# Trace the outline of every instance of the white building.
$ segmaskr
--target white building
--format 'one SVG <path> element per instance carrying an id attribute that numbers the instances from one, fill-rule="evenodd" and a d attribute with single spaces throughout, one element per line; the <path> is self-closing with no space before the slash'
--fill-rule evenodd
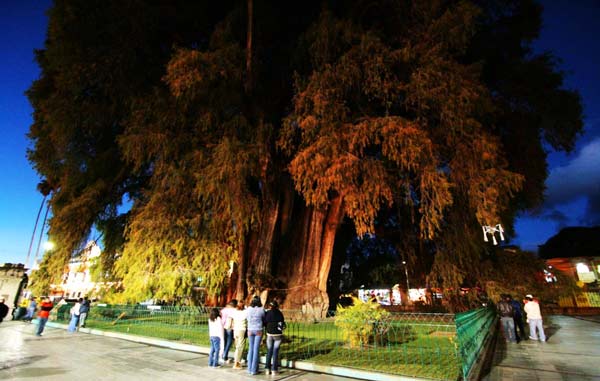
<path id="1" fill-rule="evenodd" d="M 100 257 L 101 250 L 95 241 L 89 241 L 80 255 L 71 259 L 68 266 L 62 278 L 62 283 L 51 287 L 53 296 L 61 296 L 67 299 L 74 299 L 86 296 L 94 298 L 98 291 L 98 285 L 91 280 L 90 267 L 96 258 Z"/>

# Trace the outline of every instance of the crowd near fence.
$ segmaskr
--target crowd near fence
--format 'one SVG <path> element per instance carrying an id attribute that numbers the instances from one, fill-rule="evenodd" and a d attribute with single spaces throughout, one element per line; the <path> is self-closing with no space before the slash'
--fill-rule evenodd
<path id="1" fill-rule="evenodd" d="M 496 316 L 494 310 L 488 307 L 458 314 L 438 313 L 390 313 L 382 320 L 371 322 L 373 331 L 368 340 L 357 345 L 349 341 L 346 333 L 335 323 L 336 315 L 332 313 L 324 319 L 317 320 L 298 311 L 282 310 L 287 324 L 284 334 L 284 341 L 280 350 L 280 358 L 284 364 L 291 364 L 295 361 L 305 361 L 320 365 L 337 366 L 404 376 L 426 378 L 437 380 L 466 380 L 472 378 L 472 370 L 495 328 Z M 109 305 L 105 304 L 94 304 L 86 320 L 87 328 L 137 335 L 201 346 L 209 347 L 208 320 L 210 308 L 198 306 Z M 54 309 L 51 318 L 62 323 L 68 323 L 71 304 L 65 304 Z M 265 353 L 266 349 L 262 348 L 261 353 Z"/>

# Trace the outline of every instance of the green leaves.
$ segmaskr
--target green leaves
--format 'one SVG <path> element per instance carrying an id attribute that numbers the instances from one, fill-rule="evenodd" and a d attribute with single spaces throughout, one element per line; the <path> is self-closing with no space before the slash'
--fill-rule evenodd
<path id="1" fill-rule="evenodd" d="M 353 305 L 346 307 L 338 306 L 335 322 L 335 325 L 341 328 L 345 338 L 348 339 L 351 348 L 366 346 L 376 338 L 378 323 L 386 321 L 391 314 L 385 310 L 377 303 L 365 302 L 353 296 Z"/>

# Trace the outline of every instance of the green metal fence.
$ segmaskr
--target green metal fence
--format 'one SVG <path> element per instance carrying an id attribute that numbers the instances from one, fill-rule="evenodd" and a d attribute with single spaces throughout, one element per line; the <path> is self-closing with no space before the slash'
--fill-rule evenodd
<path id="1" fill-rule="evenodd" d="M 467 380 L 470 372 L 481 353 L 495 329 L 497 320 L 494 308 L 488 307 L 457 314 L 455 319 L 461 359 L 461 371 L 463 379 Z"/>
<path id="2" fill-rule="evenodd" d="M 483 330 L 477 327 L 486 325 L 485 321 L 489 316 L 481 312 L 457 315 L 449 314 L 414 313 L 392 313 L 383 321 L 372 322 L 373 332 L 368 341 L 353 348 L 341 329 L 335 325 L 335 316 L 316 321 L 308 318 L 299 311 L 284 311 L 287 324 L 279 358 L 295 361 L 299 360 L 332 366 L 340 366 L 399 375 L 445 380 L 458 380 L 468 372 L 479 349 L 476 344 L 484 341 L 477 337 Z M 209 308 L 200 307 L 149 306 L 135 305 L 94 305 L 86 321 L 86 327 L 158 338 L 209 347 L 208 326 Z M 57 321 L 68 322 L 68 312 L 70 306 L 66 305 L 55 311 Z M 261 353 L 267 352 L 263 347 Z"/>

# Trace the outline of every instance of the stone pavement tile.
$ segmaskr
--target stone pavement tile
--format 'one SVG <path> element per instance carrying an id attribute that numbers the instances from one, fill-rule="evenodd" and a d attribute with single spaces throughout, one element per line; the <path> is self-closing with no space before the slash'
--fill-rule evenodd
<path id="1" fill-rule="evenodd" d="M 43 337 L 35 337 L 31 326 L 15 322 L 0 326 L 0 337 L 4 345 L 0 345 L 0 380 L 21 381 L 39 380 L 44 381 L 136 381 L 140 380 L 161 381 L 196 381 L 200 380 L 221 381 L 263 381 L 267 380 L 282 381 L 352 381 L 346 377 L 327 375 L 296 370 L 285 369 L 277 376 L 266 375 L 262 363 L 259 368 L 263 373 L 257 376 L 249 376 L 245 370 L 233 370 L 230 365 L 217 369 L 212 369 L 207 366 L 207 355 L 166 349 L 109 337 L 91 335 L 82 333 L 68 334 L 64 330 L 48 327 Z"/>
<path id="2" fill-rule="evenodd" d="M 559 373 L 553 372 L 549 372 L 537 371 L 536 374 L 539 380 L 548 381 L 562 381 L 563 379 L 563 375 Z"/>
<path id="3" fill-rule="evenodd" d="M 170 349 L 150 346 L 147 345 L 145 348 L 138 348 L 136 349 L 140 354 L 145 356 L 149 356 L 153 358 L 159 357 L 165 359 L 173 361 L 181 361 L 194 359 L 201 358 L 207 359 L 208 357 L 207 355 L 189 352 L 181 351 L 174 351 Z"/>
<path id="4" fill-rule="evenodd" d="M 562 380 L 565 381 L 592 381 L 594 378 L 582 375 L 563 375 Z"/>
<path id="5" fill-rule="evenodd" d="M 513 379 L 535 379 L 552 381 L 565 380 L 583 381 L 600 379 L 600 327 L 598 323 L 600 319 L 592 321 L 586 321 L 565 316 L 552 316 L 549 322 L 547 331 L 549 340 L 545 343 L 526 339 L 517 345 L 498 342 L 493 360 L 492 368 L 483 379 L 487 381 L 503 381 Z M 508 368 L 513 372 L 507 372 Z"/>

